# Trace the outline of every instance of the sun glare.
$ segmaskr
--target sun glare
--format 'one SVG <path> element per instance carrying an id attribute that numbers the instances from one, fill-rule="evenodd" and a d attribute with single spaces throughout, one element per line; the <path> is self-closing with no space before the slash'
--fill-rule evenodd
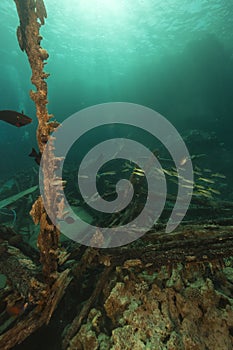
<path id="1" fill-rule="evenodd" d="M 102 17 L 106 16 L 107 15 L 119 15 L 123 14 L 124 10 L 124 1 L 122 0 L 69 0 L 66 2 L 67 6 L 71 6 L 74 10 L 76 8 L 82 12 L 93 13 L 93 12 Z"/>

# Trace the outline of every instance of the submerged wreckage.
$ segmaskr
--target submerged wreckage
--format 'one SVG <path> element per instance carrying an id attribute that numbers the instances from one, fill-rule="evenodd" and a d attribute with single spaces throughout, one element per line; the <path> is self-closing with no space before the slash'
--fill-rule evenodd
<path id="1" fill-rule="evenodd" d="M 164 234 L 164 224 L 158 224 L 141 239 L 127 246 L 102 250 L 97 248 L 85 247 L 68 240 L 60 242 L 60 232 L 51 222 L 46 213 L 40 195 L 35 201 L 30 212 L 35 224 L 39 224 L 39 229 L 37 242 L 38 250 L 33 248 L 17 233 L 7 226 L 0 226 L 0 349 L 10 349 L 21 343 L 23 349 L 36 348 L 36 344 L 44 340 L 43 349 L 142 349 L 146 348 L 159 349 L 230 349 L 233 345 L 233 220 L 231 216 L 232 204 L 226 202 L 213 205 L 211 201 L 205 201 L 197 196 L 192 211 L 205 209 L 210 218 L 197 221 L 186 221 L 172 234 Z M 43 0 L 15 0 L 20 22 L 17 32 L 20 49 L 26 52 L 32 71 L 32 82 L 37 89 L 29 94 L 35 103 L 38 120 L 37 138 L 39 150 L 42 154 L 51 133 L 58 124 L 52 121 L 47 109 L 47 79 L 49 75 L 43 70 L 49 53 L 41 46 L 40 30 L 47 16 Z M 53 168 L 59 164 L 59 159 L 55 159 L 45 171 L 44 185 L 53 184 Z M 37 190 L 36 184 L 17 196 L 1 202 L 1 208 L 28 194 Z M 54 185 L 53 197 L 47 206 L 60 202 L 54 199 L 58 194 Z M 61 212 L 63 204 L 61 201 L 56 210 Z M 135 175 L 142 177 L 141 171 L 134 171 Z M 49 337 L 42 336 L 49 332 Z"/>

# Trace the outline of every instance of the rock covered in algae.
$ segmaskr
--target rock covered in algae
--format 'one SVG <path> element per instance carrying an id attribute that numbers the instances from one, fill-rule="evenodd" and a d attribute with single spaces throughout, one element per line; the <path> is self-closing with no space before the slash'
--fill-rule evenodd
<path id="1" fill-rule="evenodd" d="M 90 312 L 86 324 L 82 325 L 78 334 L 74 337 L 70 343 L 68 350 L 76 349 L 77 350 L 89 349 L 96 350 L 106 350 L 110 349 L 110 341 L 109 337 L 105 334 L 101 332 L 100 326 L 103 318 L 101 312 L 94 308 Z"/>
<path id="2" fill-rule="evenodd" d="M 232 294 L 233 288 L 225 274 L 218 271 L 212 273 L 207 265 L 200 266 L 196 265 L 184 266 L 181 264 L 170 270 L 163 267 L 158 271 L 140 269 L 135 275 L 134 267 L 128 270 L 118 267 L 115 275 L 110 284 L 111 288 L 107 284 L 103 291 L 103 302 L 90 311 L 87 319 L 71 342 L 69 349 L 83 349 L 138 350 L 144 349 L 169 350 L 203 350 L 207 349 L 216 350 L 223 350 L 232 349 L 233 343 L 232 331 L 233 327 L 233 303 Z M 225 271 L 230 275 L 230 267 Z"/>

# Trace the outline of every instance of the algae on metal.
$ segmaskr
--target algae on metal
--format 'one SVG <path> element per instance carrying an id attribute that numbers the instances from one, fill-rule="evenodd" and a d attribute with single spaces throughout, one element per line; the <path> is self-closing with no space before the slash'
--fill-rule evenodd
<path id="1" fill-rule="evenodd" d="M 43 70 L 49 55 L 46 50 L 41 47 L 42 36 L 40 34 L 40 28 L 45 22 L 47 15 L 43 0 L 28 0 L 22 1 L 18 0 L 14 0 L 16 4 L 20 22 L 17 32 L 18 39 L 21 50 L 25 51 L 28 57 L 32 72 L 31 82 L 36 86 L 36 91 L 31 91 L 30 95 L 35 104 L 38 121 L 37 136 L 38 145 L 41 153 L 42 153 L 50 135 L 57 123 L 49 122 L 53 115 L 49 115 L 47 108 L 47 86 L 46 79 L 50 75 Z M 41 197 L 32 206 L 31 214 L 35 223 L 40 223 L 40 233 L 38 239 L 38 246 L 40 251 L 44 274 L 48 280 L 53 281 L 57 271 L 57 261 L 58 251 L 59 231 L 49 220 L 44 208 Z M 56 159 L 53 159 L 48 166 L 43 168 L 44 174 L 44 186 L 49 186 L 52 181 Z M 54 186 L 50 200 L 50 205 L 56 204 L 57 191 Z"/>

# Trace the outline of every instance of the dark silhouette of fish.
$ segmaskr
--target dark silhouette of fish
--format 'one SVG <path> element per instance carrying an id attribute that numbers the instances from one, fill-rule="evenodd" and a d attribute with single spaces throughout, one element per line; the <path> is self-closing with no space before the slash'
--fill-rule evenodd
<path id="1" fill-rule="evenodd" d="M 32 119 L 22 113 L 16 112 L 18 111 L 7 110 L 3 110 L 1 111 L 0 112 L 0 120 L 4 121 L 17 127 L 21 127 L 26 125 L 32 122 Z"/>
<path id="2" fill-rule="evenodd" d="M 75 221 L 72 217 L 68 216 L 69 217 L 66 217 L 64 221 L 68 224 L 71 224 L 75 222 Z"/>
<path id="3" fill-rule="evenodd" d="M 37 152 L 33 147 L 32 150 L 30 154 L 29 155 L 29 156 L 34 158 L 35 162 L 39 165 L 40 165 L 41 157 L 41 152 Z"/>

